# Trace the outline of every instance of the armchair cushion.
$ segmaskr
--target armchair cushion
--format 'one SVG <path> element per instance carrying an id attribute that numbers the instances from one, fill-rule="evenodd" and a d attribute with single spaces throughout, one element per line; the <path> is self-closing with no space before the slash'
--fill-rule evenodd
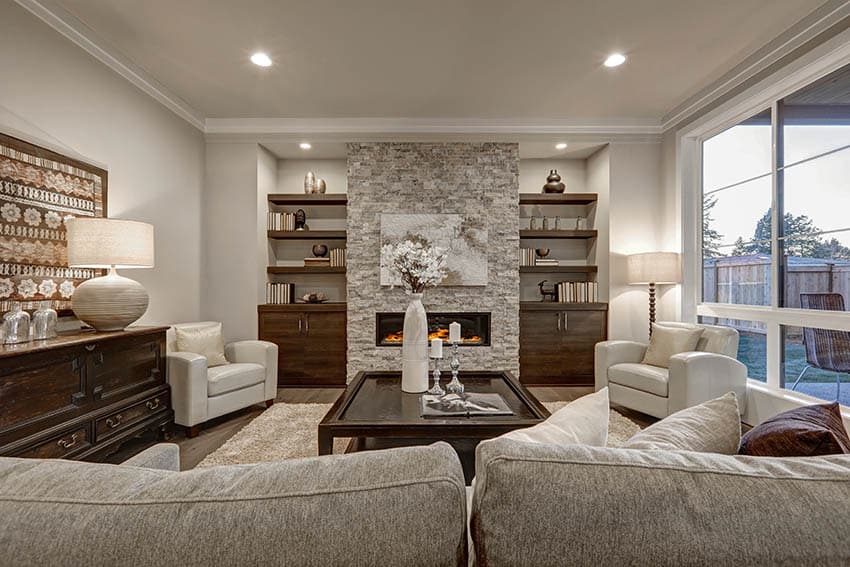
<path id="1" fill-rule="evenodd" d="M 698 327 L 693 329 L 668 327 L 652 324 L 652 336 L 642 363 L 664 368 L 668 367 L 670 357 L 678 353 L 694 351 L 704 330 Z"/>
<path id="2" fill-rule="evenodd" d="M 229 364 L 225 357 L 221 323 L 201 323 L 188 325 L 178 325 L 174 327 L 176 335 L 176 345 L 178 351 L 195 353 L 207 357 L 207 364 L 209 368 Z"/>
<path id="3" fill-rule="evenodd" d="M 655 366 L 637 363 L 622 363 L 609 367 L 608 372 L 608 381 L 662 397 L 668 397 L 668 369 Z"/>
<path id="4" fill-rule="evenodd" d="M 741 437 L 741 422 L 736 396 L 732 391 L 720 397 L 676 412 L 639 432 L 627 441 L 623 448 L 630 449 L 688 451 L 732 455 L 736 454 Z"/>
<path id="5" fill-rule="evenodd" d="M 216 396 L 265 382 L 265 368 L 259 364 L 249 363 L 233 363 L 225 366 L 217 366 L 208 370 L 208 396 Z"/>

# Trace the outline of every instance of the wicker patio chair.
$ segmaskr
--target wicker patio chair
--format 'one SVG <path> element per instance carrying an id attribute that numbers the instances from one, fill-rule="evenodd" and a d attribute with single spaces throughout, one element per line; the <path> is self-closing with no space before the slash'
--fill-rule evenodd
<path id="1" fill-rule="evenodd" d="M 836 400 L 840 399 L 841 373 L 850 373 L 850 332 L 841 330 L 821 329 L 804 327 L 803 332 L 803 341 L 806 351 L 807 364 L 794 383 L 791 389 L 795 390 L 799 382 L 810 368 L 816 368 L 836 373 Z M 800 293 L 801 308 L 806 309 L 837 311 L 845 311 L 843 295 L 836 293 Z"/>

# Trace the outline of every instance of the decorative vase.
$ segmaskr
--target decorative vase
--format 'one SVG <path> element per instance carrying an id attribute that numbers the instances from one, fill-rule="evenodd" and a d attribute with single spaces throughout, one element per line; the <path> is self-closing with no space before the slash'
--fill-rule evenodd
<path id="1" fill-rule="evenodd" d="M 316 186 L 315 192 L 319 194 L 325 194 L 327 186 L 326 187 L 326 182 L 323 178 L 319 178 L 316 182 L 315 188 Z"/>
<path id="2" fill-rule="evenodd" d="M 422 293 L 413 293 L 411 297 L 411 301 L 405 313 L 403 329 L 403 344 L 402 353 L 403 357 L 402 374 L 402 391 L 410 393 L 418 393 L 425 392 L 428 388 L 428 335 L 427 316 L 422 301 Z"/>
<path id="3" fill-rule="evenodd" d="M 4 340 L 4 344 L 16 344 L 30 341 L 30 314 L 23 310 L 20 302 L 12 303 L 10 311 L 4 314 L 2 327 Z"/>
<path id="4" fill-rule="evenodd" d="M 312 171 L 308 171 L 304 179 L 304 190 L 305 194 L 311 194 L 316 192 L 316 179 L 315 175 Z"/>
<path id="5" fill-rule="evenodd" d="M 556 169 L 551 170 L 547 178 L 547 183 L 543 187 L 543 193 L 563 193 L 566 188 L 565 184 L 561 181 L 561 177 L 558 173 Z"/>
<path id="6" fill-rule="evenodd" d="M 86 280 L 78 286 L 71 299 L 71 306 L 77 318 L 100 332 L 109 331 L 121 331 L 144 315 L 149 305 L 149 297 L 143 286 L 137 282 L 119 275 L 114 267 L 111 267 L 107 275 Z"/>
<path id="7" fill-rule="evenodd" d="M 57 312 L 52 308 L 50 300 L 40 301 L 38 309 L 34 313 L 32 317 L 33 337 L 34 340 L 41 340 L 57 337 L 57 320 L 58 322 Z"/>
<path id="8" fill-rule="evenodd" d="M 321 244 L 317 244 L 312 246 L 312 252 L 315 257 L 322 258 L 326 256 L 328 252 L 328 248 L 327 245 Z"/>

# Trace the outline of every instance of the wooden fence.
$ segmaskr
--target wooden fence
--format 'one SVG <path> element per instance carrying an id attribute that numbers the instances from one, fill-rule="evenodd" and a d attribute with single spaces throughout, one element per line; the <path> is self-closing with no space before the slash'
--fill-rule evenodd
<path id="1" fill-rule="evenodd" d="M 703 301 L 710 302 L 767 306 L 771 304 L 771 261 L 768 255 L 749 255 L 704 260 L 703 277 Z M 800 308 L 800 293 L 841 293 L 847 307 L 850 303 L 850 262 L 790 257 L 786 260 L 784 295 L 784 307 Z M 729 319 L 717 319 L 717 324 L 728 325 L 745 332 L 766 333 L 764 323 Z M 789 338 L 800 335 L 800 328 L 787 328 Z"/>

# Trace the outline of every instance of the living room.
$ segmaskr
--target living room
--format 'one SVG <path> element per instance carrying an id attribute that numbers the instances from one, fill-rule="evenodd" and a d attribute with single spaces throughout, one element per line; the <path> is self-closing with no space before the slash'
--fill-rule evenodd
<path id="1" fill-rule="evenodd" d="M 850 2 L 831 0 L 528 2 L 120 2 L 101 0 L 0 0 L 0 272 L 0 306 L 4 315 L 0 363 L 0 543 L 4 565 L 221 564 L 347 565 L 850 564 L 850 314 L 850 228 L 844 220 L 850 155 Z"/>

